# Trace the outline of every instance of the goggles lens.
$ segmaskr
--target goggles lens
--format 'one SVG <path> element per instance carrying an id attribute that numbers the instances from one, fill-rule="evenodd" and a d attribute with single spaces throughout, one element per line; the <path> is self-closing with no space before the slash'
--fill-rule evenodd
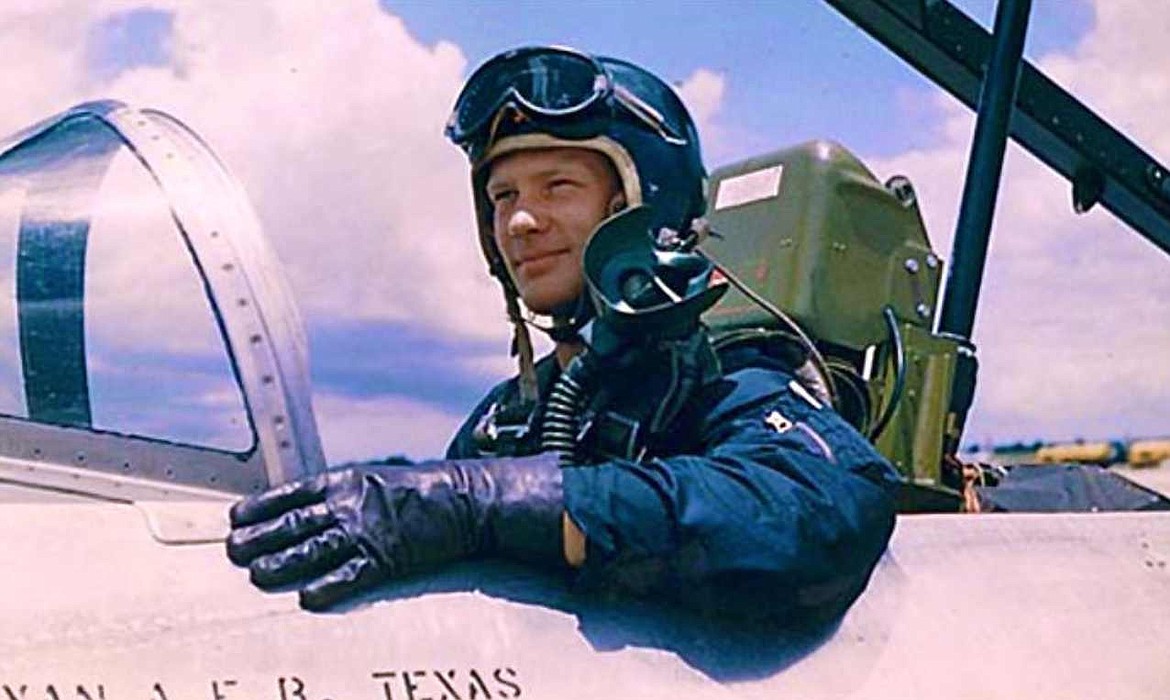
<path id="1" fill-rule="evenodd" d="M 614 59 L 597 59 L 568 49 L 552 47 L 529 47 L 510 51 L 489 60 L 472 74 L 458 98 L 446 128 L 446 136 L 465 150 L 473 160 L 478 160 L 496 137 L 497 116 L 508 106 L 526 116 L 551 120 L 542 126 L 552 132 L 573 137 L 596 133 L 598 122 L 585 119 L 587 112 L 601 111 L 600 117 L 610 119 L 621 115 L 632 118 L 673 145 L 685 145 L 690 135 L 685 108 L 672 88 L 629 63 Z M 563 119 L 579 115 L 581 119 Z"/>
<path id="2" fill-rule="evenodd" d="M 492 59 L 475 71 L 459 96 L 446 129 L 448 137 L 461 144 L 467 141 L 492 120 L 499 110 L 510 101 L 527 113 L 546 116 L 561 116 L 580 112 L 609 91 L 609 82 L 605 70 L 590 57 L 564 49 L 546 48 L 515 49 Z"/>

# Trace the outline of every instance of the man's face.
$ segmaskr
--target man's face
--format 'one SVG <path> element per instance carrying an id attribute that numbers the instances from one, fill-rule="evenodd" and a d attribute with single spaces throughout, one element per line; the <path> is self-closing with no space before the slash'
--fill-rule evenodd
<path id="1" fill-rule="evenodd" d="M 521 297 L 527 307 L 536 313 L 550 314 L 575 300 L 583 291 L 582 253 L 594 228 L 622 202 L 617 176 L 606 158 L 597 152 L 576 147 L 519 151 L 502 157 L 493 163 L 486 187 L 486 194 L 493 207 L 493 232 L 495 241 Z"/>

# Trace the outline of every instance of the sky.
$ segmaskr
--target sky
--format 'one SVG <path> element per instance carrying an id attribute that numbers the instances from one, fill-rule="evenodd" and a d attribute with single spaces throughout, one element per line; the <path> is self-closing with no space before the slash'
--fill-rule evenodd
<path id="1" fill-rule="evenodd" d="M 284 265 L 305 318 L 311 345 L 315 408 L 328 459 L 332 463 L 402 453 L 418 459 L 439 455 L 463 416 L 489 387 L 512 370 L 503 305 L 476 249 L 465 161 L 440 132 L 465 75 L 499 50 L 522 44 L 562 44 L 634 60 L 677 85 L 699 123 L 707 164 L 711 168 L 815 138 L 835 139 L 858 155 L 880 180 L 902 173 L 915 182 L 934 249 L 948 259 L 973 121 L 971 115 L 819 0 L 566 3 L 337 0 L 199 0 L 18 0 L 0 6 L 0 44 L 22 60 L 0 64 L 0 82 L 12 98 L 0 112 L 0 133 L 8 133 L 84 100 L 107 97 L 171 112 L 199 132 L 240 179 Z M 1010 148 L 974 336 L 982 366 L 967 441 L 1131 437 L 1169 434 L 1170 396 L 1170 277 L 1167 259 L 1099 208 L 1079 217 L 1072 213 L 1067 184 L 1016 147 Z M 1170 60 L 1163 50 L 1170 14 L 1143 0 L 1035 0 L 1026 53 L 1039 67 L 1166 163 L 1170 161 L 1170 140 L 1162 116 L 1170 112 Z M 985 26 L 991 23 L 993 0 L 957 3 Z"/>

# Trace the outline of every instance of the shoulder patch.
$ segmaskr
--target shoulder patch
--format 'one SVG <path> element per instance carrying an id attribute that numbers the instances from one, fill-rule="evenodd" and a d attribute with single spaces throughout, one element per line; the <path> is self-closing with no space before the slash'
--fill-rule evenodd
<path id="1" fill-rule="evenodd" d="M 783 434 L 794 427 L 794 422 L 786 417 L 777 410 L 773 410 L 763 419 L 766 424 L 778 433 Z"/>

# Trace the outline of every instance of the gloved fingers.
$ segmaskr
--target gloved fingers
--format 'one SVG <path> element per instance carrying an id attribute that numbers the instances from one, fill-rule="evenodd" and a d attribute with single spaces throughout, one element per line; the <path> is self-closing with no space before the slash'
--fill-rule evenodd
<path id="1" fill-rule="evenodd" d="M 372 560 L 365 556 L 360 556 L 349 560 L 340 567 L 323 577 L 312 582 L 300 590 L 299 595 L 300 606 L 306 610 L 315 612 L 324 610 L 343 600 L 375 586 L 387 579 L 388 575 L 381 570 Z"/>
<path id="2" fill-rule="evenodd" d="M 241 527 L 235 527 L 227 538 L 227 551 L 229 559 L 238 566 L 246 566 L 257 557 L 275 553 L 298 544 L 304 540 L 320 533 L 337 523 L 336 518 L 324 502 L 288 511 L 271 520 Z"/>
<path id="3" fill-rule="evenodd" d="M 337 477 L 336 473 L 326 472 L 315 476 L 282 484 L 262 493 L 247 497 L 233 505 L 229 513 L 232 528 L 259 523 L 270 520 L 287 511 L 320 502 L 324 500 L 329 486 Z"/>
<path id="4" fill-rule="evenodd" d="M 358 547 L 340 527 L 333 527 L 296 545 L 272 554 L 256 557 L 248 566 L 252 583 L 261 589 L 268 590 L 282 587 L 294 583 L 315 578 L 328 572 L 358 552 Z"/>

